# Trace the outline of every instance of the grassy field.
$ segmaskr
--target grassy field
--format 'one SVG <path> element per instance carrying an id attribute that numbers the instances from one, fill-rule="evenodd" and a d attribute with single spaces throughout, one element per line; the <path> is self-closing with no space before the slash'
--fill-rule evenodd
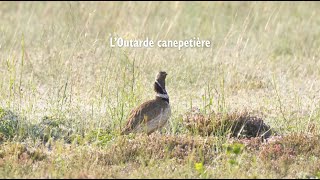
<path id="1" fill-rule="evenodd" d="M 320 3 L 316 2 L 0 2 L 0 178 L 320 178 Z M 153 84 L 156 73 L 161 70 L 168 72 L 166 86 L 170 99 L 172 115 L 166 128 L 151 135 L 119 135 L 132 108 L 154 97 Z M 220 115 L 224 118 L 236 117 L 245 114 L 262 119 L 274 132 L 269 139 L 231 137 L 229 129 L 204 135 L 198 132 L 197 126 L 187 128 L 186 116 L 193 108 L 198 108 L 202 117 L 209 117 L 211 123 L 217 124 L 218 118 L 212 118 L 211 114 Z M 110 33 L 128 39 L 181 40 L 197 37 L 212 41 L 212 48 L 126 48 L 111 48 L 109 42 Z"/>

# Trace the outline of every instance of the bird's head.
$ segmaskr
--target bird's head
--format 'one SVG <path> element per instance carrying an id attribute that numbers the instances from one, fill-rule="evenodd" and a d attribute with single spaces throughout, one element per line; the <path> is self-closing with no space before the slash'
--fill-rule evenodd
<path id="1" fill-rule="evenodd" d="M 163 94 L 167 94 L 165 86 L 165 81 L 167 74 L 165 71 L 161 71 L 157 74 L 154 86 L 155 91 L 158 93 Z"/>
<path id="2" fill-rule="evenodd" d="M 164 71 L 160 71 L 157 75 L 156 80 L 161 81 L 165 81 L 165 79 L 167 75 L 168 74 Z"/>

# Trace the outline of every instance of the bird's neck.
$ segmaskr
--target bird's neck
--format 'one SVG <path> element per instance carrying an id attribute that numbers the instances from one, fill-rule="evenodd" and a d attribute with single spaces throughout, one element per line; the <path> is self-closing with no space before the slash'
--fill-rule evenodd
<path id="1" fill-rule="evenodd" d="M 155 91 L 157 94 L 156 93 L 156 98 L 160 98 L 165 101 L 169 103 L 169 97 L 167 92 L 165 88 L 164 82 L 162 83 L 157 80 L 156 79 L 154 86 Z"/>
<path id="2" fill-rule="evenodd" d="M 168 104 L 169 102 L 169 96 L 166 94 L 157 94 L 156 96 L 157 100 L 158 98 L 167 102 Z"/>

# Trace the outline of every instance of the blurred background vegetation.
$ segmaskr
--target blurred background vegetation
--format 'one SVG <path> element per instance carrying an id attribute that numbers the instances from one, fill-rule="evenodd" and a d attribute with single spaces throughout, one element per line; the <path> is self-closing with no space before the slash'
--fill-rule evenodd
<path id="1" fill-rule="evenodd" d="M 213 111 L 220 112 L 246 111 L 262 117 L 270 126 L 283 134 L 298 132 L 308 133 L 312 124 L 312 133 L 319 134 L 320 101 L 320 61 L 320 4 L 316 2 L 0 2 L 0 95 L 1 119 L 6 114 L 15 113 L 14 117 L 20 118 L 19 123 L 14 122 L 12 126 L 2 125 L 3 132 L 9 132 L 5 138 L 15 137 L 13 131 L 21 137 L 30 137 L 48 141 L 48 133 L 53 137 L 68 137 L 68 141 L 88 134 L 88 142 L 94 137 L 98 140 L 104 141 L 116 136 L 123 125 L 131 109 L 142 102 L 154 97 L 152 86 L 156 73 L 160 70 L 168 72 L 167 85 L 172 111 L 172 115 L 167 133 L 172 135 L 189 133 L 181 123 L 183 114 L 193 107 L 198 107 L 205 113 Z M 109 48 L 109 34 L 117 35 L 127 39 L 144 39 L 148 37 L 154 40 L 182 40 L 197 37 L 211 40 L 213 48 L 187 48 L 180 50 L 168 48 Z M 99 137 L 100 130 L 105 133 Z M 52 124 L 53 120 L 61 125 Z"/>

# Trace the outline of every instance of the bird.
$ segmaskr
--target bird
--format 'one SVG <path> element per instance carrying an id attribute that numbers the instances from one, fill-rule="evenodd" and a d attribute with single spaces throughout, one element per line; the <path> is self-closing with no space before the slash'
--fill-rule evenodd
<path id="1" fill-rule="evenodd" d="M 162 128 L 166 124 L 169 119 L 171 115 L 171 108 L 169 102 L 169 96 L 166 90 L 165 81 L 167 74 L 165 71 L 160 71 L 157 75 L 153 86 L 156 93 L 156 95 L 154 99 L 147 101 L 135 108 L 130 112 L 127 122 L 124 128 L 121 133 L 121 135 L 126 135 L 132 133 L 147 133 L 148 136 L 155 131 Z"/>

